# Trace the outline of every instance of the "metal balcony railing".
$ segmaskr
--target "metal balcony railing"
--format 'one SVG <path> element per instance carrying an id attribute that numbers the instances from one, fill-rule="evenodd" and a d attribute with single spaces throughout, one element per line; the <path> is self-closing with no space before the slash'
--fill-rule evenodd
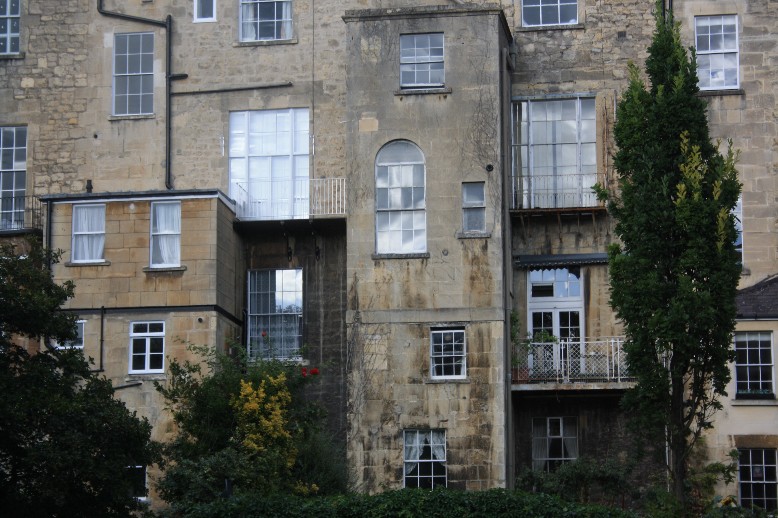
<path id="1" fill-rule="evenodd" d="M 512 383 L 617 383 L 634 381 L 627 371 L 626 356 L 623 350 L 624 337 L 603 337 L 545 343 L 535 342 L 520 346 L 514 359 L 517 366 L 513 368 Z"/>
<path id="2" fill-rule="evenodd" d="M 604 178 L 597 174 L 586 174 L 532 175 L 524 175 L 512 178 L 513 184 L 513 192 L 512 209 L 536 209 L 597 207 L 601 205 L 597 198 L 592 186 L 598 183 L 603 183 Z"/>
<path id="3" fill-rule="evenodd" d="M 236 202 L 237 217 L 242 220 L 277 220 L 306 219 L 316 216 L 338 216 L 346 214 L 346 178 L 330 178 L 310 179 L 304 178 L 291 180 L 287 179 L 277 180 L 254 180 L 232 183 L 231 196 Z"/>
<path id="4" fill-rule="evenodd" d="M 41 204 L 39 198 L 32 196 L 19 195 L 17 196 L 4 196 L 0 197 L 0 231 L 17 231 L 35 229 L 39 230 L 42 228 L 41 209 Z"/>

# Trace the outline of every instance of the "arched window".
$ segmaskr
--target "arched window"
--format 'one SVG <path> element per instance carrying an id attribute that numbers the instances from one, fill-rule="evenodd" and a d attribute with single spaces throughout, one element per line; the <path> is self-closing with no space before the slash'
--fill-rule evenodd
<path id="1" fill-rule="evenodd" d="M 376 252 L 380 254 L 403 253 L 426 253 L 425 170 L 424 155 L 416 145 L 408 141 L 395 141 L 384 146 L 379 152 L 376 159 Z"/>

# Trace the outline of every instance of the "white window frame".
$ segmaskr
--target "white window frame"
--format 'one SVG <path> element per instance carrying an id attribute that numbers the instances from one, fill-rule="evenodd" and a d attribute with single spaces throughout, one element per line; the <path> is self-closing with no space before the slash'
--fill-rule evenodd
<path id="1" fill-rule="evenodd" d="M 403 487 L 410 488 L 428 488 L 433 489 L 447 486 L 447 456 L 446 431 L 441 429 L 427 430 L 410 429 L 403 432 Z M 430 474 L 426 473 L 429 468 Z"/>
<path id="2" fill-rule="evenodd" d="M 154 113 L 154 51 L 155 45 L 153 32 L 139 32 L 135 33 L 118 33 L 114 35 L 112 95 L 111 99 L 113 116 L 150 115 Z M 126 52 L 119 53 L 119 38 L 127 38 L 126 47 Z M 138 52 L 131 52 L 131 41 L 138 38 Z M 137 108 L 131 106 L 132 97 L 138 97 Z M 119 104 L 120 97 L 125 97 L 123 103 Z M 144 108 L 144 101 L 149 101 L 149 105 Z M 150 40 L 150 48 L 147 48 Z"/>
<path id="3" fill-rule="evenodd" d="M 20 54 L 20 50 L 21 0 L 0 0 L 0 5 L 3 9 L 0 15 L 0 21 L 5 21 L 6 32 L 0 35 L 0 55 L 9 55 Z"/>
<path id="4" fill-rule="evenodd" d="M 775 448 L 743 448 L 738 450 L 739 455 L 738 464 L 738 480 L 740 505 L 745 508 L 758 507 L 768 512 L 778 510 L 778 478 L 775 473 L 778 469 L 778 456 Z"/>
<path id="5" fill-rule="evenodd" d="M 573 416 L 553 416 L 549 417 L 532 417 L 532 471 L 553 471 L 563 463 L 574 461 L 580 456 L 579 449 L 578 418 Z M 560 455 L 553 455 L 553 441 L 558 441 Z M 558 427 L 559 432 L 555 433 Z"/>
<path id="6" fill-rule="evenodd" d="M 445 83 L 445 45 L 443 33 L 425 33 L 421 34 L 410 34 L 400 35 L 400 88 L 436 88 L 443 87 Z"/>
<path id="7" fill-rule="evenodd" d="M 84 348 L 85 325 L 86 321 L 84 320 L 78 320 L 74 323 L 76 323 L 77 336 L 76 339 L 63 342 L 58 342 L 54 344 L 57 349 L 78 349 L 83 350 Z"/>
<path id="8" fill-rule="evenodd" d="M 146 466 L 139 465 L 133 466 L 132 465 L 127 467 L 128 470 L 141 471 L 141 469 L 143 473 L 144 485 L 144 496 L 132 495 L 134 499 L 140 502 L 148 502 L 148 471 Z M 133 484 L 133 493 L 136 488 Z"/>
<path id="9" fill-rule="evenodd" d="M 741 266 L 745 264 L 744 259 L 744 249 L 743 242 L 744 238 L 743 225 L 743 206 L 742 195 L 741 195 L 732 211 L 735 221 L 734 220 L 737 236 L 734 244 L 735 246 L 735 250 L 738 256 Z"/>
<path id="10" fill-rule="evenodd" d="M 134 321 L 130 322 L 129 329 L 130 338 L 129 343 L 129 366 L 128 370 L 129 374 L 143 374 L 164 373 L 165 339 L 165 321 Z M 133 368 L 133 358 L 142 356 L 144 359 L 144 364 L 143 368 Z M 154 368 L 151 367 L 152 355 L 161 359 L 160 368 Z M 150 350 L 153 342 L 159 343 L 160 338 L 162 347 L 160 352 Z M 139 343 L 144 342 L 144 348 L 142 352 L 138 354 L 135 353 L 136 340 Z"/>
<path id="11" fill-rule="evenodd" d="M 551 208 L 592 207 L 600 205 L 592 186 L 598 181 L 597 168 L 597 110 L 595 97 L 587 93 L 575 96 L 555 98 L 534 98 L 515 101 L 513 107 L 513 143 L 514 207 L 523 209 Z"/>
<path id="12" fill-rule="evenodd" d="M 106 226 L 105 208 L 105 204 L 74 204 L 72 210 L 72 226 L 71 263 L 83 263 L 104 262 Z M 80 221 L 79 212 L 90 210 L 100 214 L 99 221 L 92 222 L 95 227 L 83 230 L 77 227 Z M 88 245 L 86 248 L 80 244 L 84 240 L 88 241 L 91 238 L 96 239 L 95 254 L 88 254 Z M 85 257 L 81 256 L 83 250 Z"/>
<path id="13" fill-rule="evenodd" d="M 734 334 L 735 366 L 736 399 L 775 399 L 775 372 L 773 342 L 772 331 L 739 331 Z"/>
<path id="14" fill-rule="evenodd" d="M 420 148 L 411 141 L 399 140 L 387 144 L 377 153 L 376 161 L 376 254 L 411 254 L 427 252 L 426 192 L 426 168 L 424 155 Z"/>
<path id="15" fill-rule="evenodd" d="M 578 0 L 554 0 L 550 3 L 545 0 L 522 0 L 522 25 L 525 27 L 540 27 L 549 26 L 572 25 L 578 24 Z M 569 12 L 574 10 L 575 18 L 571 20 L 560 21 L 564 12 Z M 532 23 L 527 20 L 532 18 L 526 13 L 536 13 L 537 23 Z M 546 18 L 552 18 L 548 21 L 545 21 Z"/>
<path id="16" fill-rule="evenodd" d="M 467 375 L 467 345 L 466 332 L 464 328 L 439 328 L 430 330 L 430 379 L 465 379 Z"/>
<path id="17" fill-rule="evenodd" d="M 25 224 L 26 190 L 27 140 L 27 126 L 2 126 L 0 130 L 0 181 L 0 230 L 10 230 L 23 228 Z"/>
<path id="18" fill-rule="evenodd" d="M 193 22 L 196 23 L 209 22 L 213 22 L 217 21 L 216 14 L 216 0 L 194 0 Z M 210 5 L 212 12 L 212 16 L 208 17 L 202 17 L 198 15 L 203 5 Z"/>
<path id="19" fill-rule="evenodd" d="M 462 185 L 462 209 L 463 215 L 462 228 L 464 233 L 481 233 L 485 232 L 486 226 L 486 209 L 485 182 L 464 182 Z M 469 188 L 475 188 L 477 192 L 472 192 L 468 193 Z"/>
<path id="20" fill-rule="evenodd" d="M 699 84 L 700 90 L 721 90 L 736 89 L 740 88 L 739 77 L 739 24 L 737 15 L 716 15 L 712 16 L 695 16 L 695 42 L 697 58 Z M 732 60 L 733 56 L 735 61 L 734 68 L 725 66 L 725 61 Z M 703 27 L 718 29 L 715 33 L 710 29 L 706 32 Z M 726 30 L 734 25 L 734 32 Z M 734 71 L 734 83 L 730 82 Z M 715 78 L 720 73 L 723 79 Z M 714 61 L 719 63 L 714 66 Z M 708 66 L 704 67 L 706 62 Z"/>
<path id="21" fill-rule="evenodd" d="M 293 5 L 292 0 L 239 0 L 239 11 L 240 41 L 244 42 L 263 41 L 285 41 L 293 38 Z M 260 36 L 260 26 L 264 25 L 273 25 L 273 37 Z M 273 4 L 274 13 L 272 18 L 263 18 L 260 12 L 270 4 Z M 251 11 L 255 12 L 250 18 Z"/>
<path id="22" fill-rule="evenodd" d="M 309 127 L 310 117 L 308 108 L 288 108 L 290 109 L 231 112 L 229 125 L 230 137 L 229 153 L 230 165 L 230 197 L 236 201 L 240 218 L 251 220 L 275 220 L 308 219 L 310 211 L 309 142 Z"/>
<path id="23" fill-rule="evenodd" d="M 161 201 L 159 202 L 152 202 L 150 208 L 150 232 L 149 263 L 151 268 L 171 268 L 180 267 L 181 261 L 181 201 Z M 156 208 L 162 206 L 177 207 L 177 217 L 172 228 L 160 228 Z M 168 248 L 172 242 L 174 247 L 168 249 L 166 253 L 163 249 L 162 243 L 168 243 Z M 158 250 L 160 256 L 155 262 L 155 255 Z M 164 255 L 168 255 L 166 261 Z"/>
<path id="24" fill-rule="evenodd" d="M 277 359 L 291 361 L 301 361 L 303 326 L 304 278 L 302 269 L 271 269 L 249 270 L 247 277 L 247 296 L 248 338 L 247 349 L 250 359 Z"/>

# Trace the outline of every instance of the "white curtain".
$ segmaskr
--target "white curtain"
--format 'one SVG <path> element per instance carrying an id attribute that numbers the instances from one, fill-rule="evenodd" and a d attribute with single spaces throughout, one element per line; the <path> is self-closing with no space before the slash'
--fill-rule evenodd
<path id="1" fill-rule="evenodd" d="M 176 266 L 180 265 L 180 223 L 181 215 L 180 202 L 152 203 L 152 265 L 159 265 Z"/>
<path id="2" fill-rule="evenodd" d="M 418 466 L 418 462 L 413 462 L 419 460 L 422 450 L 419 439 L 419 432 L 415 431 L 411 432 L 406 432 L 405 437 L 405 463 L 404 465 L 405 475 L 409 474 Z"/>
<path id="3" fill-rule="evenodd" d="M 547 435 L 546 418 L 538 418 L 533 419 L 532 442 L 532 467 L 533 471 L 541 471 L 545 470 L 546 464 L 546 460 L 548 455 L 547 450 Z"/>
<path id="4" fill-rule="evenodd" d="M 280 33 L 280 39 L 290 39 L 292 36 L 292 22 L 291 1 L 286 1 L 282 3 L 282 19 L 283 21 Z"/>
<path id="5" fill-rule="evenodd" d="M 577 418 L 564 418 L 564 436 L 563 442 L 566 453 L 565 457 L 571 459 L 578 459 L 577 426 Z"/>
<path id="6" fill-rule="evenodd" d="M 433 458 L 436 460 L 444 461 L 446 457 L 445 432 L 441 430 L 434 430 L 430 432 L 430 445 L 432 453 Z"/>
<path id="7" fill-rule="evenodd" d="M 102 260 L 103 256 L 105 236 L 105 207 L 101 205 L 99 206 L 74 206 L 73 211 L 73 244 L 72 259 L 75 261 L 95 261 Z"/>

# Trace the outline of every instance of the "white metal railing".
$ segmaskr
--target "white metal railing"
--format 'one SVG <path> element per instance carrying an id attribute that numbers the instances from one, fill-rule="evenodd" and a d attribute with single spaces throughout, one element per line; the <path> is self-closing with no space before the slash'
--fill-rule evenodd
<path id="1" fill-rule="evenodd" d="M 592 187 L 602 180 L 597 173 L 585 174 L 531 175 L 524 175 L 512 178 L 513 182 L 513 209 L 562 208 L 597 207 L 600 203 Z"/>
<path id="2" fill-rule="evenodd" d="M 513 373 L 513 383 L 613 383 L 633 381 L 627 370 L 626 359 L 623 349 L 624 337 L 602 337 L 571 340 L 563 340 L 548 343 L 534 342 L 519 347 L 519 351 L 514 352 L 517 356 L 513 361 L 517 365 Z"/>
<path id="3" fill-rule="evenodd" d="M 346 214 L 346 178 L 322 178 L 314 179 L 302 178 L 300 179 L 263 180 L 252 180 L 240 182 L 232 182 L 230 195 L 236 201 L 237 218 L 244 220 L 276 220 L 305 219 L 315 216 L 337 216 Z"/>

